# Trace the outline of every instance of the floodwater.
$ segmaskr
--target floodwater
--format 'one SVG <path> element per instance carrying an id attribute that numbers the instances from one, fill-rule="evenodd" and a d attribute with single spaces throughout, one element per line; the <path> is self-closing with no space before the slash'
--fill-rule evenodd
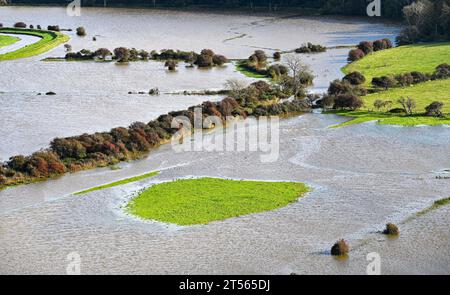
<path id="1" fill-rule="evenodd" d="M 308 114 L 280 121 L 280 154 L 276 162 L 263 163 L 258 152 L 175 152 L 170 144 L 160 147 L 143 160 L 120 164 L 120 170 L 98 169 L 72 174 L 50 181 L 0 190 L 0 274 L 66 274 L 69 253 L 80 255 L 82 274 L 287 274 L 366 274 L 367 253 L 378 252 L 381 257 L 381 271 L 385 274 L 450 274 L 450 257 L 449 206 L 440 208 L 423 216 L 411 218 L 434 201 L 449 196 L 450 180 L 435 178 L 450 167 L 450 128 L 445 126 L 405 128 L 368 123 L 335 129 L 327 128 L 349 119 L 332 115 Z M 104 130 L 138 120 L 147 121 L 164 112 L 200 102 L 207 97 L 160 95 L 128 95 L 127 91 L 144 91 L 157 86 L 164 92 L 218 88 L 230 77 L 245 78 L 230 66 L 204 71 L 180 67 L 178 73 L 167 73 L 159 63 L 132 63 L 126 66 L 85 62 L 79 63 L 39 62 L 40 57 L 1 63 L 0 86 L 4 92 L 0 97 L 2 135 L 0 155 L 4 158 L 19 152 L 27 153 L 45 146 L 52 137 Z M 19 21 L 44 25 L 49 22 L 73 28 L 80 25 L 99 36 L 97 43 L 76 37 L 71 42 L 75 49 L 117 46 L 192 49 L 211 48 L 230 57 L 246 57 L 256 48 L 292 49 L 307 41 L 331 45 L 355 44 L 362 39 L 388 37 L 399 29 L 393 25 L 366 23 L 360 19 L 312 18 L 281 18 L 233 15 L 225 17 L 209 14 L 156 11 L 85 9 L 80 18 L 69 18 L 58 8 L 0 8 L 3 24 Z M 234 218 L 206 225 L 183 227 L 136 219 L 124 213 L 122 206 L 140 190 L 155 183 L 191 176 L 205 176 L 244 179 L 299 181 L 308 183 L 314 190 L 297 202 L 277 210 Z M 338 50 L 305 58 L 317 72 L 327 73 L 329 80 L 340 76 L 339 69 L 345 62 L 345 51 Z M 101 184 L 155 170 L 162 171 L 157 177 L 76 197 L 71 193 Z M 348 260 L 337 260 L 329 255 L 330 246 L 341 237 L 350 242 L 351 252 Z M 402 234 L 393 241 L 378 233 L 387 221 L 399 224 Z M 44 56 L 62 55 L 62 49 L 58 48 Z M 35 95 L 50 90 L 56 91 L 56 96 Z M 244 37 L 228 40 L 231 35 Z"/>
<path id="2" fill-rule="evenodd" d="M 176 73 L 167 72 L 161 62 L 137 62 L 122 66 L 111 63 L 77 62 L 41 62 L 44 57 L 62 57 L 65 53 L 62 45 L 46 54 L 26 59 L 1 62 L 0 67 L 0 124 L 2 128 L 2 143 L 0 147 L 0 161 L 17 154 L 29 154 L 41 148 L 45 148 L 53 138 L 80 134 L 86 132 L 105 131 L 118 126 L 126 126 L 135 121 L 147 122 L 168 111 L 183 109 L 206 100 L 217 100 L 221 97 L 170 95 L 164 93 L 188 90 L 223 89 L 225 82 L 231 78 L 253 81 L 235 70 L 231 63 L 225 67 L 206 70 L 186 68 L 181 64 Z M 255 49 L 263 49 L 270 55 L 276 50 L 288 51 L 296 48 L 306 42 L 318 43 L 329 46 L 357 44 L 361 39 L 392 38 L 398 30 L 398 26 L 391 24 L 375 24 L 364 19 L 330 18 L 271 17 L 180 12 L 124 9 L 99 9 L 83 8 L 80 17 L 68 17 L 64 8 L 32 7 L 1 7 L 0 18 L 4 26 L 12 26 L 17 20 L 44 27 L 57 24 L 63 29 L 75 29 L 79 26 L 84 26 L 89 36 L 79 37 L 73 32 L 64 32 L 72 38 L 69 42 L 75 52 L 84 48 L 92 50 L 105 47 L 111 50 L 120 46 L 133 47 L 150 51 L 168 48 L 199 51 L 204 48 L 209 48 L 230 58 L 247 58 Z M 312 91 L 324 91 L 331 80 L 341 76 L 340 68 L 345 65 L 347 49 L 339 49 L 320 55 L 303 56 L 317 76 L 316 84 Z M 163 94 L 159 96 L 139 95 L 127 95 L 129 91 L 146 91 L 157 86 Z M 36 95 L 49 91 L 57 92 L 55 96 Z M 91 41 L 94 35 L 98 41 Z"/>
<path id="3" fill-rule="evenodd" d="M 330 115 L 307 114 L 281 121 L 280 142 L 280 157 L 276 162 L 264 163 L 260 161 L 260 152 L 187 152 L 175 153 L 170 144 L 161 147 L 144 160 L 121 164 L 121 170 L 99 169 L 72 174 L 56 180 L 8 189 L 0 193 L 1 273 L 65 273 L 67 265 L 66 256 L 74 251 L 81 256 L 81 272 L 85 274 L 107 273 L 184 274 L 287 274 L 292 272 L 304 274 L 366 274 L 366 254 L 377 251 L 382 257 L 382 274 L 413 273 L 449 273 L 449 207 L 443 207 L 426 215 L 401 224 L 437 199 L 448 196 L 450 180 L 435 178 L 447 167 L 450 156 L 450 127 L 393 128 L 370 123 L 335 129 L 326 128 L 345 119 Z M 125 214 L 121 207 L 138 191 L 151 184 L 183 177 L 206 176 L 242 179 L 304 181 L 312 187 L 313 191 L 297 202 L 277 210 L 235 218 L 200 226 L 180 227 L 154 222 L 141 221 Z M 154 170 L 160 170 L 161 174 L 153 178 L 76 197 L 69 194 L 92 186 Z M 343 261 L 336 260 L 329 255 L 330 246 L 339 238 L 345 238 L 351 245 L 350 259 Z M 396 240 L 389 240 L 377 232 L 383 229 L 385 222 L 400 223 L 401 236 Z"/>

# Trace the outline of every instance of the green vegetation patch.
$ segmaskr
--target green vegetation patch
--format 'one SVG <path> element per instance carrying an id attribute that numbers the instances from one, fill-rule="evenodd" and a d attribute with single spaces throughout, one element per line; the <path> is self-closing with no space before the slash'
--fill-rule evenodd
<path id="1" fill-rule="evenodd" d="M 23 35 L 28 35 L 35 36 L 41 38 L 38 42 L 25 46 L 17 50 L 3 54 L 0 54 L 0 61 L 16 59 L 25 58 L 41 54 L 46 52 L 52 49 L 61 44 L 66 42 L 70 39 L 68 36 L 58 32 L 30 29 L 6 28 L 0 28 L 0 33 L 16 34 Z"/>
<path id="2" fill-rule="evenodd" d="M 331 127 L 340 127 L 370 121 L 376 121 L 380 124 L 389 125 L 411 126 L 424 125 L 437 125 L 450 124 L 450 116 L 448 115 L 442 118 L 423 116 L 419 114 L 425 113 L 425 107 L 436 101 L 443 102 L 442 113 L 450 113 L 450 79 L 444 80 L 435 80 L 417 84 L 407 87 L 391 88 L 387 90 L 369 94 L 360 98 L 364 101 L 363 111 L 352 112 L 348 111 L 335 112 L 336 114 L 354 117 L 354 119 Z M 430 74 L 434 72 L 436 67 L 441 64 L 446 63 L 450 64 L 450 43 L 432 43 L 403 46 L 376 52 L 348 65 L 342 69 L 344 73 L 348 73 L 357 71 L 363 74 L 366 78 L 365 86 L 371 87 L 371 82 L 373 77 L 377 77 L 408 73 L 415 71 Z M 410 96 L 416 103 L 416 107 L 414 110 L 418 115 L 408 116 L 396 114 L 373 112 L 375 100 L 392 101 L 391 108 L 401 108 L 401 105 L 396 101 L 402 97 L 406 98 Z"/>
<path id="3" fill-rule="evenodd" d="M 126 210 L 130 213 L 145 219 L 149 219 L 181 225 L 207 224 L 212 221 L 216 221 L 248 214 L 262 212 L 286 206 L 304 195 L 309 189 L 305 184 L 293 182 L 275 182 L 230 180 L 214 178 L 201 178 L 199 179 L 183 179 L 154 185 L 144 191 L 127 205 Z"/>
<path id="4" fill-rule="evenodd" d="M 378 124 L 383 125 L 396 125 L 409 127 L 413 126 L 424 125 L 434 126 L 441 125 L 450 125 L 450 115 L 442 118 L 423 116 L 418 115 L 414 116 L 400 116 L 396 114 L 382 113 L 377 112 L 357 111 L 337 111 L 333 112 L 328 112 L 343 116 L 353 117 L 353 119 L 336 125 L 331 126 L 330 128 L 335 128 L 372 121 L 377 121 Z"/>
<path id="5" fill-rule="evenodd" d="M 252 78 L 267 78 L 269 77 L 265 74 L 262 74 L 255 71 L 245 65 L 245 62 L 241 61 L 240 61 L 235 64 L 236 70 L 240 72 L 246 76 Z"/>
<path id="6" fill-rule="evenodd" d="M 415 111 L 420 112 L 424 112 L 426 106 L 435 101 L 440 101 L 444 103 L 442 110 L 445 114 L 450 112 L 450 79 L 445 80 L 438 80 L 430 81 L 403 88 L 392 88 L 386 91 L 370 94 L 363 97 L 362 98 L 365 104 L 364 109 L 368 109 L 373 108 L 373 103 L 376 99 L 389 100 L 393 102 L 392 108 L 397 108 L 401 107 L 397 100 L 401 97 L 410 97 L 417 101 L 417 107 Z"/>
<path id="7" fill-rule="evenodd" d="M 103 185 L 95 187 L 82 191 L 76 193 L 73 195 L 82 195 L 91 192 L 117 186 L 122 185 L 133 182 L 135 182 L 148 178 L 158 175 L 161 172 L 157 171 L 153 171 L 155 172 L 152 172 L 137 176 L 129 178 Z"/>
<path id="8" fill-rule="evenodd" d="M 421 211 L 416 214 L 418 216 L 422 216 L 434 210 L 439 208 L 440 207 L 450 204 L 450 197 L 442 199 L 436 201 L 429 207 Z"/>
<path id="9" fill-rule="evenodd" d="M 20 39 L 21 38 L 5 35 L 0 35 L 0 48 L 3 47 L 11 45 L 19 41 Z"/>
<path id="10" fill-rule="evenodd" d="M 450 43 L 429 43 L 425 44 L 421 44 L 402 46 L 386 50 L 378 51 L 346 66 L 342 69 L 346 73 L 357 71 L 361 72 L 366 78 L 366 84 L 370 85 L 373 77 L 377 77 L 389 75 L 405 73 L 415 71 L 426 73 L 433 73 L 436 67 L 443 63 L 450 63 Z"/>

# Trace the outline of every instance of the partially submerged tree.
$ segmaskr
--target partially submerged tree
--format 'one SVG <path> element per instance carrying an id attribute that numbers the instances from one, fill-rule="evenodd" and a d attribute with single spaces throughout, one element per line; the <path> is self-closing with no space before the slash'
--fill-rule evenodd
<path id="1" fill-rule="evenodd" d="M 175 71 L 177 66 L 177 62 L 173 60 L 169 60 L 165 62 L 165 67 L 167 67 L 169 71 Z"/>
<path id="2" fill-rule="evenodd" d="M 79 27 L 77 28 L 76 29 L 76 34 L 79 36 L 86 36 L 86 31 L 84 27 Z"/>
<path id="3" fill-rule="evenodd" d="M 26 23 L 22 22 L 18 22 L 14 24 L 14 27 L 17 28 L 25 28 L 27 27 Z"/>
<path id="4" fill-rule="evenodd" d="M 128 62 L 130 58 L 130 50 L 124 47 L 121 47 L 114 49 L 114 55 L 118 62 Z"/>
<path id="5" fill-rule="evenodd" d="M 331 251 L 331 255 L 336 256 L 344 256 L 348 254 L 349 252 L 349 247 L 347 243 L 344 239 L 340 239 L 342 240 L 339 240 L 332 246 Z"/>
<path id="6" fill-rule="evenodd" d="M 383 234 L 394 236 L 398 236 L 400 233 L 400 232 L 398 228 L 395 224 L 391 223 L 387 223 L 386 226 L 385 231 L 384 229 Z"/>
<path id="7" fill-rule="evenodd" d="M 291 55 L 286 56 L 286 65 L 290 71 L 293 79 L 292 84 L 294 97 L 297 97 L 301 90 L 306 86 L 310 85 L 312 82 L 313 76 L 311 71 L 308 65 L 304 64 L 301 58 L 297 55 Z"/>
<path id="8" fill-rule="evenodd" d="M 72 50 L 72 46 L 69 44 L 64 44 L 64 49 L 65 47 L 66 52 L 71 52 Z"/>
<path id="9" fill-rule="evenodd" d="M 111 51 L 106 48 L 101 48 L 97 50 L 96 50 L 94 54 L 96 58 L 97 57 L 98 57 L 104 60 L 107 59 L 105 58 L 112 55 Z"/>

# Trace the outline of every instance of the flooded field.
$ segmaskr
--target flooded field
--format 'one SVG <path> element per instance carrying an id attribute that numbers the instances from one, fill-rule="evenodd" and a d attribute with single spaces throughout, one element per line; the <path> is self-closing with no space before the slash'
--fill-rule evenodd
<path id="1" fill-rule="evenodd" d="M 174 153 L 170 145 L 163 146 L 144 160 L 123 165 L 121 170 L 100 169 L 73 174 L 57 180 L 9 189 L 0 193 L 1 249 L 2 273 L 65 273 L 67 253 L 78 252 L 82 260 L 82 273 L 121 273 L 244 274 L 335 273 L 364 274 L 367 263 L 365 256 L 370 252 L 378 251 L 383 259 L 383 273 L 448 273 L 449 257 L 448 206 L 400 225 L 403 234 L 394 242 L 377 233 L 389 221 L 400 223 L 449 193 L 450 181 L 436 178 L 450 157 L 450 127 L 397 128 L 366 124 L 331 130 L 327 126 L 341 122 L 341 118 L 329 115 L 309 114 L 300 117 L 283 120 L 281 124 L 280 160 L 273 163 L 260 163 L 259 153 L 235 152 L 217 153 L 197 152 Z M 284 208 L 264 213 L 254 214 L 200 226 L 181 227 L 154 222 L 145 222 L 126 215 L 121 207 L 136 192 L 150 184 L 184 177 L 204 175 L 223 178 L 306 181 L 314 190 L 297 202 Z M 161 174 L 153 178 L 76 197 L 69 194 L 92 186 L 153 170 L 161 170 Z M 337 261 L 329 255 L 329 248 L 335 240 L 345 236 L 353 249 L 347 261 Z M 416 251 L 421 251 L 415 260 Z"/>
<path id="2" fill-rule="evenodd" d="M 366 255 L 371 252 L 380 253 L 382 274 L 450 274 L 450 257 L 449 206 L 440 208 L 423 216 L 414 217 L 416 213 L 442 198 L 449 197 L 450 179 L 436 179 L 450 168 L 450 130 L 449 126 L 404 128 L 367 123 L 334 129 L 328 128 L 349 118 L 313 113 L 280 120 L 280 156 L 276 162 L 263 163 L 256 152 L 174 152 L 171 145 L 163 145 L 143 160 L 119 164 L 120 170 L 105 168 L 76 173 L 44 182 L 0 190 L 0 274 L 66 274 L 67 254 L 75 252 L 81 256 L 81 274 L 291 274 L 366 274 Z M 228 78 L 252 80 L 237 72 L 232 65 L 205 71 L 180 67 L 177 73 L 170 73 L 158 62 L 135 62 L 123 67 L 110 63 L 78 62 L 41 62 L 43 57 L 64 55 L 62 46 L 46 54 L 32 58 L 0 63 L 0 124 L 2 128 L 0 159 L 4 160 L 14 154 L 26 154 L 45 147 L 52 138 L 104 130 L 138 120 L 147 121 L 163 113 L 221 97 L 172 95 L 163 93 L 185 90 L 220 89 Z M 74 28 L 81 25 L 99 41 L 93 42 L 90 37 L 80 38 L 71 33 L 73 50 L 123 46 L 150 49 L 170 48 L 199 51 L 203 48 L 210 48 L 230 58 L 246 58 L 256 49 L 265 49 L 269 54 L 275 50 L 292 50 L 306 41 L 330 46 L 355 44 L 361 40 L 395 36 L 397 25 L 368 23 L 363 19 L 299 17 L 286 18 L 234 15 L 219 18 L 214 14 L 195 14 L 183 12 L 95 9 L 84 9 L 81 18 L 69 18 L 61 8 L 0 8 L 0 16 L 4 24 L 20 21 L 44 25 L 51 24 Z M 298 181 L 307 183 L 313 190 L 297 202 L 277 210 L 229 219 L 204 225 L 182 227 L 137 219 L 124 213 L 122 206 L 140 190 L 152 184 L 192 176 L 204 176 L 243 179 Z M 340 69 L 346 62 L 347 48 L 304 57 L 318 77 L 312 91 L 323 91 L 332 79 L 342 76 Z M 78 196 L 72 193 L 102 184 L 155 170 L 162 171 L 159 175 L 145 180 Z M 346 238 L 351 248 L 349 260 L 337 260 L 329 255 L 330 246 L 339 238 Z M 400 225 L 401 235 L 394 241 L 380 234 L 386 222 L 394 222 Z M 146 91 L 157 86 L 163 94 L 157 96 L 126 94 L 130 91 Z M 56 92 L 56 96 L 36 95 L 50 90 Z"/>
<path id="3" fill-rule="evenodd" d="M 75 135 L 86 132 L 105 131 L 118 126 L 126 126 L 135 121 L 147 122 L 168 111 L 182 109 L 206 100 L 213 100 L 219 97 L 172 96 L 164 93 L 189 90 L 222 89 L 227 79 L 234 78 L 253 81 L 236 71 L 233 63 L 221 68 L 205 70 L 186 68 L 181 64 L 176 73 L 168 72 L 160 62 L 137 62 L 122 66 L 111 63 L 77 62 L 41 62 L 46 57 L 60 57 L 65 55 L 63 45 L 45 54 L 21 60 L 5 61 L 1 63 L 0 90 L 0 123 L 3 132 L 0 147 L 0 160 L 6 160 L 14 154 L 28 154 L 46 146 L 55 137 Z M 329 46 L 357 44 L 362 37 L 372 39 L 394 36 L 399 29 L 397 25 L 368 23 L 365 19 L 335 18 L 266 17 L 241 15 L 229 15 L 219 18 L 217 14 L 123 9 L 83 9 L 81 17 L 68 17 L 64 8 L 32 7 L 1 7 L 0 18 L 5 26 L 12 25 L 19 20 L 28 23 L 45 27 L 49 24 L 57 24 L 62 28 L 74 28 L 84 26 L 89 36 L 79 37 L 73 32 L 63 32 L 71 37 L 69 43 L 75 52 L 84 49 L 95 50 L 102 47 L 113 49 L 120 46 L 133 47 L 150 51 L 168 48 L 200 51 L 204 48 L 209 48 L 230 58 L 247 58 L 255 49 L 264 49 L 270 56 L 274 50 L 290 51 L 307 42 L 314 42 Z M 331 80 L 343 76 L 339 69 L 345 65 L 348 49 L 331 50 L 323 55 L 304 56 L 306 61 L 317 76 L 313 91 L 323 92 Z M 161 92 L 161 96 L 127 95 L 129 91 L 147 91 L 157 86 Z M 36 95 L 49 91 L 55 92 L 56 96 Z M 97 41 L 92 41 L 92 36 L 96 36 Z M 244 34 L 243 38 L 232 38 Z"/>

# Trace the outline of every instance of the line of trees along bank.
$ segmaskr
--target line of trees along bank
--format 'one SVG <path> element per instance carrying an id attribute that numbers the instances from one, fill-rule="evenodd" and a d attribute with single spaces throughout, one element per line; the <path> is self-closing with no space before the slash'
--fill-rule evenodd
<path id="1" fill-rule="evenodd" d="M 5 163 L 0 163 L 0 189 L 8 186 L 37 181 L 61 175 L 67 172 L 75 172 L 80 170 L 107 166 L 123 161 L 139 158 L 147 154 L 150 150 L 171 139 L 178 129 L 172 127 L 173 117 L 184 116 L 193 124 L 195 107 L 201 108 L 203 116 L 215 116 L 224 121 L 229 116 L 240 117 L 244 118 L 251 115 L 255 117 L 275 115 L 281 116 L 309 111 L 310 106 L 304 98 L 300 98 L 279 103 L 279 99 L 285 99 L 293 94 L 292 89 L 272 86 L 263 81 L 259 81 L 245 87 L 233 82 L 234 86 L 230 87 L 230 96 L 219 102 L 206 101 L 202 104 L 180 111 L 171 112 L 147 123 L 136 122 L 127 127 L 120 127 L 114 128 L 108 132 L 103 132 L 63 138 L 55 138 L 48 149 L 41 150 L 29 156 L 18 155 L 12 157 Z"/>
<path id="2" fill-rule="evenodd" d="M 368 0 L 81 0 L 82 5 L 91 6 L 130 6 L 153 7 L 177 7 L 200 6 L 240 8 L 250 9 L 259 8 L 271 11 L 275 11 L 279 9 L 296 7 L 297 8 L 310 8 L 319 9 L 324 13 L 348 15 L 366 15 L 366 8 L 368 4 Z M 382 13 L 384 17 L 396 18 L 400 18 L 403 7 L 413 2 L 413 0 L 386 0 L 382 2 Z M 67 5 L 68 0 L 47 0 L 43 1 L 27 0 L 9 0 L 8 2 L 14 4 L 56 4 Z"/>

